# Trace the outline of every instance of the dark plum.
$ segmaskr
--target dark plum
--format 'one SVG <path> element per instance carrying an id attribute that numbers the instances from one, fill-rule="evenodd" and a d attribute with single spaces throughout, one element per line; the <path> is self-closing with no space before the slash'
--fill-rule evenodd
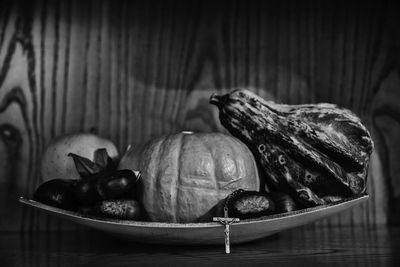
<path id="1" fill-rule="evenodd" d="M 33 196 L 33 199 L 39 202 L 52 206 L 68 210 L 75 210 L 77 207 L 77 203 L 74 196 L 74 189 L 76 185 L 77 180 L 67 179 L 55 179 L 44 182 L 36 189 Z"/>
<path id="2" fill-rule="evenodd" d="M 275 204 L 275 213 L 283 213 L 293 211 L 298 209 L 298 208 L 295 202 L 291 196 L 285 193 L 281 192 L 271 192 L 270 195 Z"/>
<path id="3" fill-rule="evenodd" d="M 136 173 L 130 170 L 114 170 L 116 171 L 103 172 L 90 175 L 78 181 L 75 191 L 75 197 L 79 203 L 85 206 L 90 206 L 95 204 L 102 200 L 118 199 L 123 198 L 127 198 L 131 199 L 135 198 L 134 188 L 137 181 L 140 176 L 138 172 Z"/>
<path id="4" fill-rule="evenodd" d="M 124 170 L 120 170 L 114 171 L 100 178 L 96 184 L 96 190 L 99 195 L 103 200 L 120 198 L 122 196 L 130 198 L 135 198 L 134 193 L 134 187 L 140 176 L 138 172 L 136 173 L 131 170 L 126 169 Z M 131 195 L 127 197 L 127 193 L 131 193 Z"/>
<path id="5" fill-rule="evenodd" d="M 97 176 L 87 177 L 82 179 L 78 181 L 76 187 L 74 191 L 74 195 L 77 201 L 81 204 L 86 206 L 90 206 L 95 204 L 96 203 L 101 200 L 101 199 L 97 192 L 96 187 L 97 179 L 98 181 L 99 177 L 97 174 Z"/>

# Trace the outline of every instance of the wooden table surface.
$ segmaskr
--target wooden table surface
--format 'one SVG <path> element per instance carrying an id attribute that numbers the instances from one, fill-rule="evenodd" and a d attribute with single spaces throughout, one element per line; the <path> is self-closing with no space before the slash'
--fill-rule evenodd
<path id="1" fill-rule="evenodd" d="M 206 265 L 219 266 L 223 265 L 246 266 L 262 265 L 267 266 L 301 266 L 305 265 L 320 266 L 400 266 L 400 227 L 388 228 L 384 226 L 374 228 L 365 226 L 333 228 L 311 226 L 286 231 L 276 235 L 250 243 L 232 246 L 230 255 L 225 255 L 223 246 L 211 246 L 205 247 L 146 245 L 124 240 L 118 239 L 100 232 L 84 229 L 68 232 L 38 232 L 21 234 L 17 232 L 0 232 L 0 266 L 6 266 L 152 266 L 158 265 L 177 266 L 202 266 Z"/>

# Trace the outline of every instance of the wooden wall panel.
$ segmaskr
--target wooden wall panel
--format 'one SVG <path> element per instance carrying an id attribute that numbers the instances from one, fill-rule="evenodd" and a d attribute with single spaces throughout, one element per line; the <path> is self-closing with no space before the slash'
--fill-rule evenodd
<path id="1" fill-rule="evenodd" d="M 317 224 L 348 224 L 397 222 L 393 212 L 400 207 L 400 189 L 398 161 L 400 153 L 396 146 L 400 129 L 398 56 L 399 40 L 393 7 L 387 2 L 354 5 L 340 1 L 142 1 L 7 1 L 0 3 L 0 207 L 1 227 L 5 229 L 42 229 L 59 224 L 19 205 L 16 201 L 19 195 L 30 196 L 41 180 L 39 169 L 41 154 L 47 143 L 57 135 L 81 131 L 90 131 L 111 139 L 122 153 L 128 144 L 136 146 L 153 137 L 182 130 L 211 131 L 224 131 L 218 121 L 216 110 L 207 103 L 211 92 L 226 92 L 237 87 L 249 88 L 266 98 L 286 103 L 331 102 L 352 109 L 362 118 L 371 130 L 377 147 L 372 158 L 368 185 L 371 198 L 369 202 L 348 212 Z"/>

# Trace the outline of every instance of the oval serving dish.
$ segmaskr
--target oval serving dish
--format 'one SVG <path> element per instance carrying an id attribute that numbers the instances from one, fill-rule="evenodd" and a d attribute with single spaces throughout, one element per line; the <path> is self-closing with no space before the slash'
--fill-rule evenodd
<path id="1" fill-rule="evenodd" d="M 171 223 L 134 221 L 107 219 L 89 216 L 78 213 L 57 208 L 43 204 L 39 202 L 21 197 L 18 201 L 29 206 L 46 212 L 53 215 L 76 223 L 82 225 L 103 231 L 139 242 L 147 243 L 170 244 L 188 244 L 195 245 L 218 244 L 224 244 L 224 227 L 220 224 L 216 222 L 204 223 Z M 230 226 L 230 243 L 241 243 L 263 238 L 278 232 L 291 228 L 307 224 L 330 216 L 346 210 L 367 200 L 369 195 L 364 195 L 356 198 L 352 198 L 334 203 L 285 213 L 266 216 L 254 219 L 243 220 Z"/>

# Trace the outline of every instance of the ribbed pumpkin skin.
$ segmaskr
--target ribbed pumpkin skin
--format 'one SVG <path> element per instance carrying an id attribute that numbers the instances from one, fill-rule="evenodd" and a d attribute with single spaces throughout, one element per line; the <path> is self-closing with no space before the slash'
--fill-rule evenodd
<path id="1" fill-rule="evenodd" d="M 168 222 L 194 222 L 230 193 L 239 188 L 250 190 L 259 190 L 260 184 L 256 163 L 250 151 L 242 142 L 235 138 L 221 133 L 202 133 L 190 134 L 181 133 L 173 135 L 165 136 L 147 143 L 140 151 L 131 150 L 126 153 L 121 160 L 119 169 L 136 169 L 142 172 L 142 187 L 141 202 L 148 214 L 151 221 Z"/>

